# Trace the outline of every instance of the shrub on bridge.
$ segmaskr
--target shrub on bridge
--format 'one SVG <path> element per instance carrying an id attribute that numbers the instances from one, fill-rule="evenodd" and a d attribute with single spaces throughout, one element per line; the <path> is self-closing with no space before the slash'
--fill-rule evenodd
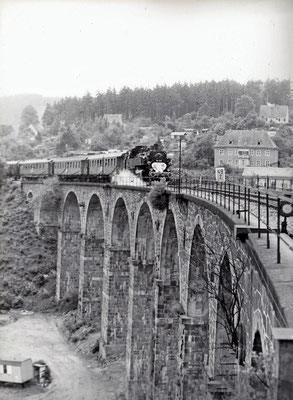
<path id="1" fill-rule="evenodd" d="M 165 183 L 163 183 L 159 182 L 154 185 L 149 194 L 149 198 L 151 203 L 154 208 L 159 210 L 162 211 L 168 207 L 168 196 L 166 192 L 165 191 L 166 187 Z"/>

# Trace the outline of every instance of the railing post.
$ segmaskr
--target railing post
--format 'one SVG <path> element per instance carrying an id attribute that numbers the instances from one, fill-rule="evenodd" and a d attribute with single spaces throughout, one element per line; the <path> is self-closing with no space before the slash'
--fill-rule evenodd
<path id="1" fill-rule="evenodd" d="M 224 182 L 224 207 L 226 210 L 226 182 Z"/>
<path id="2" fill-rule="evenodd" d="M 260 211 L 261 213 L 260 202 L 260 191 L 258 191 L 258 238 L 262 237 L 261 236 L 260 226 L 261 218 Z"/>
<path id="3" fill-rule="evenodd" d="M 215 201 L 217 205 L 218 203 L 218 198 L 217 194 L 218 190 L 218 182 L 217 181 L 215 182 L 216 188 L 215 192 L 216 196 L 216 201 Z"/>
<path id="4" fill-rule="evenodd" d="M 233 204 L 232 202 L 233 210 L 233 215 L 235 215 L 235 183 L 233 183 Z"/>
<path id="5" fill-rule="evenodd" d="M 220 206 L 222 206 L 222 182 L 220 182 Z"/>
<path id="6" fill-rule="evenodd" d="M 280 200 L 278 197 L 278 202 L 277 207 L 278 205 L 277 214 L 277 263 L 280 264 L 281 262 L 280 244 Z"/>
<path id="7" fill-rule="evenodd" d="M 266 218 L 267 234 L 267 247 L 269 250 L 270 246 L 269 229 L 269 196 L 267 192 L 266 197 Z"/>
<path id="8" fill-rule="evenodd" d="M 247 211 L 247 189 L 245 185 L 244 190 L 244 222 L 246 222 L 247 218 L 247 213 L 246 215 Z"/>
<path id="9" fill-rule="evenodd" d="M 248 225 L 250 225 L 250 188 L 248 188 Z"/>
<path id="10" fill-rule="evenodd" d="M 229 182 L 228 187 L 228 210 L 229 212 L 231 208 L 230 203 L 231 195 L 230 190 L 231 192 L 231 185 Z"/>
<path id="11" fill-rule="evenodd" d="M 238 184 L 238 219 L 240 219 L 240 184 Z"/>

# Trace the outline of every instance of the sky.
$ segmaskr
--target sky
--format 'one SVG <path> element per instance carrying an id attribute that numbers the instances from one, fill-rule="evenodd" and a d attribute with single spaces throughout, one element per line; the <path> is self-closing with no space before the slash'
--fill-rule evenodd
<path id="1" fill-rule="evenodd" d="M 176 82 L 194 82 L 229 79 L 244 83 L 251 79 L 293 79 L 293 0 L 120 0 L 89 0 L 85 1 L 73 0 L 0 0 L 0 96 L 28 93 L 36 93 L 48 96 L 82 96 L 88 92 L 94 95 L 99 91 L 103 92 L 112 87 L 118 91 L 123 87 L 152 87 L 163 84 L 171 85 Z"/>

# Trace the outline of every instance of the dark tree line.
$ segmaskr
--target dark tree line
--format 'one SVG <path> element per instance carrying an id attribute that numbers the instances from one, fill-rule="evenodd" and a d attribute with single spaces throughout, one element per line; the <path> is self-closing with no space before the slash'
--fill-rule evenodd
<path id="1" fill-rule="evenodd" d="M 94 98 L 89 93 L 81 98 L 73 97 L 63 99 L 52 106 L 48 104 L 42 119 L 44 126 L 51 126 L 61 121 L 70 124 L 75 123 L 79 124 L 86 121 L 92 121 L 101 116 L 114 113 L 123 114 L 124 120 L 128 121 L 138 117 L 150 118 L 152 122 L 162 122 L 166 116 L 174 120 L 188 113 L 195 113 L 199 116 L 206 115 L 210 117 L 217 117 L 229 112 L 234 113 L 237 100 L 240 96 L 245 95 L 253 99 L 256 113 L 261 104 L 271 103 L 288 105 L 290 92 L 290 80 L 269 80 L 264 83 L 260 81 L 249 81 L 245 85 L 229 80 L 219 82 L 212 81 L 192 84 L 186 84 L 176 83 L 171 86 L 157 86 L 152 89 L 137 88 L 133 89 L 125 87 L 118 92 L 113 88 L 104 93 L 98 92 Z"/>

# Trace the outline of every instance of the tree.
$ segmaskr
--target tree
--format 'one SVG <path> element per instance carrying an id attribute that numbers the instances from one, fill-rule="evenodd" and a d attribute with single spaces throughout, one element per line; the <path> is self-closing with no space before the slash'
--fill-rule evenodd
<path id="1" fill-rule="evenodd" d="M 254 100 L 250 97 L 246 95 L 243 95 L 237 99 L 235 106 L 235 116 L 238 117 L 246 117 L 248 113 L 255 110 L 255 105 Z"/>
<path id="2" fill-rule="evenodd" d="M 80 147 L 80 143 L 78 139 L 73 133 L 69 126 L 63 126 L 60 131 L 59 135 L 57 139 L 55 147 L 55 151 L 58 156 L 62 156 L 66 152 L 70 150 L 75 150 L 79 148 Z"/>
<path id="3" fill-rule="evenodd" d="M 33 106 L 29 105 L 23 109 L 21 116 L 21 126 L 22 128 L 26 128 L 30 126 L 31 124 L 34 125 L 38 125 L 39 123 L 38 115 L 37 112 Z"/>

